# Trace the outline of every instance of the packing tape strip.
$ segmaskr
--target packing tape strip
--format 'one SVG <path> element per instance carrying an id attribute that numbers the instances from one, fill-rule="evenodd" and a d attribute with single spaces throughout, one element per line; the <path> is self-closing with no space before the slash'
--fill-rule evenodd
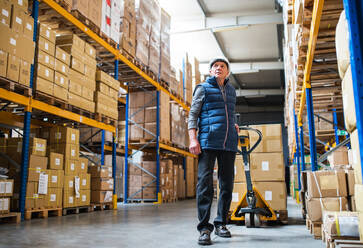
<path id="1" fill-rule="evenodd" d="M 337 235 L 340 236 L 341 235 L 340 230 L 339 220 L 336 212 L 335 214 L 335 223 L 337 231 Z"/>
<path id="2" fill-rule="evenodd" d="M 316 173 L 314 172 L 312 172 L 314 177 L 314 179 L 318 189 L 320 197 L 322 198 L 322 193 L 321 192 L 320 185 L 319 185 L 317 180 Z"/>

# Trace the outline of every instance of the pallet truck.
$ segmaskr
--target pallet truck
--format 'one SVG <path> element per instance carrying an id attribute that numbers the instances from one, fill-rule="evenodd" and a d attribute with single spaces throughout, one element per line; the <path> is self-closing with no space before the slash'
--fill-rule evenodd
<path id="1" fill-rule="evenodd" d="M 274 211 L 269 205 L 264 198 L 257 189 L 253 186 L 250 173 L 249 155 L 259 144 L 262 140 L 262 134 L 259 130 L 248 127 L 240 127 L 240 130 L 251 131 L 257 133 L 259 137 L 256 143 L 248 150 L 250 143 L 249 137 L 244 135 L 239 136 L 238 148 L 238 155 L 241 155 L 243 159 L 245 175 L 246 176 L 247 192 L 243 196 L 234 210 L 230 218 L 231 221 L 239 221 L 237 222 L 245 221 L 245 226 L 248 228 L 261 226 L 262 221 L 274 221 L 278 219 Z"/>

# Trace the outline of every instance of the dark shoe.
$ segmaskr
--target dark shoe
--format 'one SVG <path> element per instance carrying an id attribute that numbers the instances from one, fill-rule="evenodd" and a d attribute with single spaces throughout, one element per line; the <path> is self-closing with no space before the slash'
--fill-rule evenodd
<path id="1" fill-rule="evenodd" d="M 215 234 L 220 237 L 227 238 L 231 238 L 231 234 L 229 230 L 227 229 L 225 225 L 220 225 L 216 227 L 215 230 Z"/>
<path id="2" fill-rule="evenodd" d="M 211 231 L 207 230 L 204 230 L 200 232 L 200 235 L 198 240 L 198 244 L 201 245 L 211 245 L 212 243 L 210 236 Z"/>

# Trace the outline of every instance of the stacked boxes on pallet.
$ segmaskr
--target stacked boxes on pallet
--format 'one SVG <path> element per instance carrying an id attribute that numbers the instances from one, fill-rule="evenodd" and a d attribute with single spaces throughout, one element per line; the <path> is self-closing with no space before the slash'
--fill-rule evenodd
<path id="1" fill-rule="evenodd" d="M 119 119 L 118 118 L 118 112 L 117 108 L 118 102 L 118 93 L 120 86 L 120 82 L 115 79 L 111 76 L 101 70 L 97 70 L 96 76 L 97 84 L 95 95 L 96 109 L 96 113 L 109 117 L 115 120 Z"/>
<path id="2" fill-rule="evenodd" d="M 124 50 L 134 57 L 135 57 L 136 51 L 136 20 L 135 5 L 135 1 L 133 0 L 124 0 L 123 3 L 123 13 L 121 10 L 120 27 L 120 43 L 123 50 Z"/>
<path id="3" fill-rule="evenodd" d="M 14 184 L 14 180 L 12 179 L 0 179 L 0 215 L 2 214 L 6 214 L 10 212 L 11 198 L 13 195 Z"/>
<path id="4" fill-rule="evenodd" d="M 195 163 L 195 159 L 192 157 L 189 156 L 185 158 L 186 162 L 186 197 L 195 197 L 196 191 L 195 169 L 196 164 Z"/>
<path id="5" fill-rule="evenodd" d="M 359 227 L 361 240 L 363 240 L 363 210 L 361 206 L 363 205 L 363 200 L 361 196 L 363 195 L 362 176 L 362 170 L 360 158 L 360 149 L 359 144 L 356 118 L 355 101 L 354 97 L 352 75 L 350 61 L 349 38 L 348 40 L 349 34 L 345 11 L 342 11 L 338 24 L 336 28 L 336 43 L 339 74 L 342 80 L 342 89 L 343 105 L 345 126 L 350 134 L 351 144 L 351 158 L 355 176 L 355 196 L 357 211 L 360 212 L 359 217 Z"/>
<path id="6" fill-rule="evenodd" d="M 152 161 L 142 161 L 142 167 L 144 170 L 143 169 L 141 173 L 142 191 L 142 199 L 145 200 L 155 200 L 157 199 L 156 192 L 156 161 L 154 160 Z M 160 181 L 162 177 L 161 169 L 160 170 Z M 159 164 L 162 165 L 162 162 Z"/>
<path id="7" fill-rule="evenodd" d="M 47 154 L 49 159 L 48 166 L 48 196 L 47 200 L 48 204 L 48 207 L 53 208 L 62 208 L 63 193 L 64 181 L 64 155 L 60 153 L 50 152 Z"/>
<path id="8" fill-rule="evenodd" d="M 124 167 L 125 157 L 123 156 L 116 156 L 116 169 L 115 176 L 116 174 L 114 185 L 115 183 L 115 187 L 117 198 L 123 198 L 123 194 L 124 178 Z M 105 165 L 109 167 L 112 167 L 112 155 L 105 155 Z"/>
<path id="9" fill-rule="evenodd" d="M 127 192 L 128 192 L 127 198 L 129 199 L 140 200 L 142 199 L 142 170 L 138 167 L 135 165 L 130 163 L 128 166 L 128 178 L 124 180 L 128 180 L 128 188 Z"/>
<path id="10" fill-rule="evenodd" d="M 192 66 L 188 59 L 188 56 L 186 56 L 185 61 L 185 70 L 184 75 L 185 93 L 185 101 L 189 104 L 191 104 L 192 100 L 193 87 L 192 83 L 193 79 L 192 70 Z"/>
<path id="11" fill-rule="evenodd" d="M 112 167 L 108 166 L 95 166 L 95 165 L 89 167 L 89 171 L 91 175 L 92 179 L 92 184 L 91 202 L 94 203 L 107 203 L 112 202 L 113 194 L 113 189 L 114 181 L 112 177 Z"/>
<path id="12" fill-rule="evenodd" d="M 286 210 L 287 206 L 286 191 L 284 158 L 283 160 L 282 146 L 281 125 L 277 124 L 273 125 L 264 125 L 250 126 L 262 132 L 263 138 L 261 142 L 257 147 L 250 155 L 250 171 L 253 184 L 261 194 L 273 210 L 278 211 Z M 243 196 L 247 189 L 244 169 L 243 164 L 243 160 L 241 155 L 237 155 L 235 165 L 235 181 L 231 206 L 230 211 L 233 211 Z M 250 142 L 252 146 L 258 140 L 258 136 L 253 132 L 249 132 Z"/>
<path id="13" fill-rule="evenodd" d="M 171 19 L 167 12 L 162 9 L 161 12 L 161 22 L 160 43 L 160 55 L 161 53 L 160 60 L 160 78 L 166 82 L 170 82 L 170 76 L 171 72 L 170 63 L 170 25 Z"/>
<path id="14" fill-rule="evenodd" d="M 34 53 L 35 45 L 32 39 L 33 37 L 33 29 L 34 21 L 32 17 L 27 14 L 27 1 L 0 1 L 0 21 L 1 19 L 0 31 L 2 38 L 0 44 L 0 76 L 5 77 L 26 86 L 30 86 L 30 69 L 34 59 Z"/>
<path id="15" fill-rule="evenodd" d="M 187 134 L 187 127 L 186 114 L 183 108 L 182 108 L 176 103 L 172 102 L 171 101 L 170 106 L 171 132 L 171 139 L 172 143 L 177 145 L 182 148 L 190 146 L 188 144 L 189 140 Z"/>
<path id="16" fill-rule="evenodd" d="M 160 183 L 161 187 L 160 188 L 163 201 L 164 200 L 174 200 L 174 170 L 173 161 L 170 159 L 165 159 L 161 161 L 160 162 Z"/>

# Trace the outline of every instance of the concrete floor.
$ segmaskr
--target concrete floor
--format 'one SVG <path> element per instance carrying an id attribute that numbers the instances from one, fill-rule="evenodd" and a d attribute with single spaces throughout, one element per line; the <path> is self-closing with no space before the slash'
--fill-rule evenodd
<path id="1" fill-rule="evenodd" d="M 197 220 L 195 199 L 157 206 L 152 204 L 136 205 L 126 205 L 120 204 L 117 211 L 108 211 L 88 213 L 58 217 L 51 217 L 47 219 L 35 219 L 23 222 L 19 225 L 13 224 L 0 224 L 0 247 L 12 248 L 19 247 L 36 247 L 40 248 L 47 247 L 56 248 L 61 247 L 74 248 L 92 247 L 97 248 L 102 247 L 113 248 L 130 247 L 134 248 L 141 247 L 176 247 L 185 248 L 200 247 L 197 243 L 198 234 L 196 230 Z M 214 243 L 213 247 L 234 247 L 243 248 L 266 247 L 273 248 L 302 247 L 306 248 L 325 247 L 321 240 L 314 240 L 305 227 L 299 207 L 290 198 L 288 202 L 289 220 L 289 225 L 252 229 L 247 229 L 243 226 L 229 225 L 233 238 L 225 239 L 218 237 L 213 234 L 212 238 Z M 215 208 L 212 212 L 214 217 Z"/>

